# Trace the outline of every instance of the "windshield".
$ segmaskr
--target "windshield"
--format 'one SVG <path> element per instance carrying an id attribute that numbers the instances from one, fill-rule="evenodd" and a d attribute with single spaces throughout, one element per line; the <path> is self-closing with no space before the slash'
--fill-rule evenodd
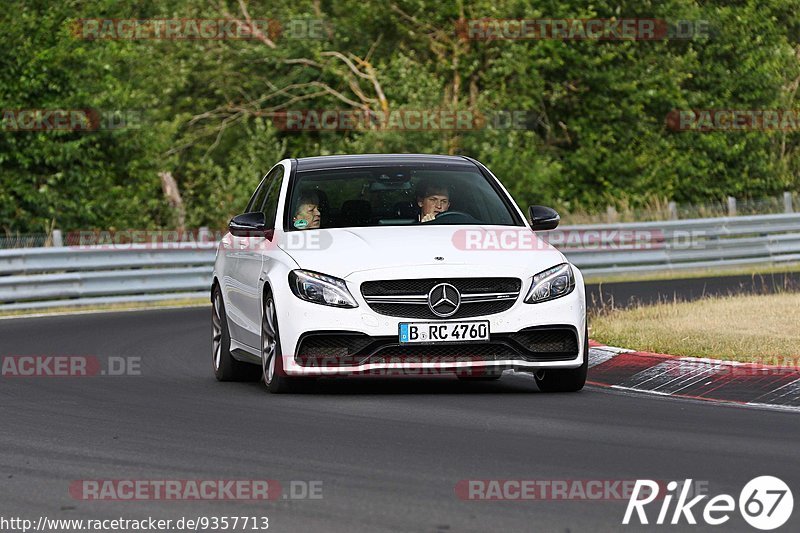
<path id="1" fill-rule="evenodd" d="M 501 193 L 477 170 L 416 168 L 412 166 L 330 169 L 298 172 L 287 203 L 286 230 L 405 225 L 450 225 L 483 224 L 516 226 L 523 225 Z"/>

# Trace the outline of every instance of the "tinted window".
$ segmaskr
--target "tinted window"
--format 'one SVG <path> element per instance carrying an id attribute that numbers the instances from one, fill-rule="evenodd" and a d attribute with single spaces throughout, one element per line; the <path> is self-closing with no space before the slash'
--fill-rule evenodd
<path id="1" fill-rule="evenodd" d="M 292 230 L 292 214 L 296 212 L 302 199 L 316 198 L 321 218 L 320 227 L 327 228 L 366 226 L 429 224 L 472 224 L 521 225 L 519 217 L 514 214 L 507 199 L 476 169 L 421 168 L 410 166 L 333 169 L 298 172 L 286 208 L 287 230 Z"/>
<path id="2" fill-rule="evenodd" d="M 259 211 L 265 200 L 268 190 L 270 184 L 269 175 L 264 177 L 248 203 L 245 212 L 252 212 Z"/>
<path id="3" fill-rule="evenodd" d="M 262 210 L 265 214 L 266 226 L 267 229 L 274 229 L 278 206 L 280 191 L 282 183 L 282 179 L 284 172 L 284 168 L 281 164 L 273 170 L 267 177 L 270 184 Z"/>

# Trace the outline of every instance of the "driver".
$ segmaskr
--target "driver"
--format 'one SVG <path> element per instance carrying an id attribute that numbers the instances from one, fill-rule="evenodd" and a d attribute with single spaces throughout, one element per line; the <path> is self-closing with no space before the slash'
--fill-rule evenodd
<path id="1" fill-rule="evenodd" d="M 320 227 L 321 220 L 320 203 L 319 196 L 313 191 L 301 194 L 295 214 L 293 218 L 293 226 L 298 229 L 316 229 Z"/>
<path id="2" fill-rule="evenodd" d="M 445 185 L 439 182 L 431 181 L 423 181 L 419 183 L 417 190 L 417 202 L 420 209 L 419 221 L 423 223 L 431 221 L 439 214 L 447 211 L 450 207 L 450 195 L 449 188 Z"/>

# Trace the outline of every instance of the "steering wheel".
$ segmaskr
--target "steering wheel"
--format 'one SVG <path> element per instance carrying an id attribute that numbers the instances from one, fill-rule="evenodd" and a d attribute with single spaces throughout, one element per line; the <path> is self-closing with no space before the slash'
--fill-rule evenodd
<path id="1" fill-rule="evenodd" d="M 445 211 L 437 214 L 434 220 L 428 222 L 430 223 L 478 223 L 480 221 L 468 213 L 464 212 L 450 210 L 452 211 Z"/>

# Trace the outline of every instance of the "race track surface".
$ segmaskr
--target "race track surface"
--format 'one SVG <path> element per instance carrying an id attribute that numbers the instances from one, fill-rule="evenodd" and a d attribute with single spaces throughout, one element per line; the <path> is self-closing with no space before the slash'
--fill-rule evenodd
<path id="1" fill-rule="evenodd" d="M 454 490 L 460 479 L 625 480 L 644 478 L 668 481 L 689 478 L 706 482 L 711 495 L 726 493 L 736 498 L 746 482 L 759 475 L 776 475 L 788 483 L 800 500 L 800 418 L 795 414 L 627 394 L 591 387 L 577 394 L 546 395 L 538 392 L 531 378 L 512 374 L 495 383 L 464 383 L 454 378 L 327 380 L 297 395 L 268 395 L 259 383 L 218 383 L 212 376 L 210 356 L 210 308 L 110 313 L 0 321 L 0 356 L 53 355 L 141 358 L 141 375 L 44 378 L 0 377 L 0 515 L 35 518 L 166 518 L 232 515 L 269 516 L 270 531 L 635 531 L 641 528 L 621 525 L 626 501 L 463 501 Z M 322 499 L 257 502 L 219 501 L 86 501 L 70 496 L 70 483 L 84 479 L 272 479 L 287 487 L 291 481 L 323 481 Z M 753 531 L 735 511 L 726 525 L 707 529 Z M 792 519 L 780 531 L 799 530 L 800 512 L 796 508 Z M 680 526 L 660 526 L 660 531 L 683 531 L 689 528 L 684 521 Z M 648 515 L 654 520 L 659 507 L 652 506 Z"/>
<path id="2" fill-rule="evenodd" d="M 691 301 L 710 296 L 723 296 L 749 294 L 772 294 L 777 292 L 796 291 L 800 290 L 800 272 L 777 273 L 746 275 L 738 275 L 676 279 L 611 282 L 586 284 L 587 306 L 595 309 L 608 306 L 627 307 L 639 304 L 649 304 L 667 301 Z"/>

